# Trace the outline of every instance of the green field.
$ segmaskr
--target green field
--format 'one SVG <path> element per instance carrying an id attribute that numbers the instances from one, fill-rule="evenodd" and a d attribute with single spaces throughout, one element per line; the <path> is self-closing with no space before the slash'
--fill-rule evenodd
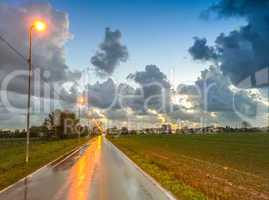
<path id="1" fill-rule="evenodd" d="M 30 173 L 36 170 L 47 163 L 70 151 L 76 147 L 79 146 L 88 141 L 89 140 L 85 138 L 81 138 L 79 142 L 77 138 L 76 139 L 56 140 L 44 140 L 34 139 L 30 141 L 30 160 L 28 166 L 25 165 L 25 140 L 21 139 L 0 139 L 0 190 L 4 188 Z"/>
<path id="2" fill-rule="evenodd" d="M 146 171 L 180 199 L 253 199 L 269 199 L 269 134 L 245 134 L 196 135 L 151 136 L 124 136 L 117 138 L 109 138 L 110 140 Z"/>

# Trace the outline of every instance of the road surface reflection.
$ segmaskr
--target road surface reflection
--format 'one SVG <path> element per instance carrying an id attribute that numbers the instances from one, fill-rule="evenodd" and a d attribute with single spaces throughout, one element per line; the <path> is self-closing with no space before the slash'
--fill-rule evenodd
<path id="1" fill-rule="evenodd" d="M 147 200 L 163 200 L 174 199 L 154 183 L 136 168 L 134 164 L 130 161 L 116 148 L 106 139 L 102 136 L 98 136 L 90 141 L 89 145 L 65 159 L 60 161 L 53 165 L 47 166 L 43 168 L 36 173 L 19 182 L 4 192 L 0 193 L 0 200 L 91 200 Z"/>
<path id="2" fill-rule="evenodd" d="M 72 169 L 68 178 L 71 185 L 69 186 L 68 197 L 69 200 L 87 200 L 88 198 L 89 190 L 91 187 L 93 177 L 94 173 L 94 167 L 100 164 L 100 159 L 102 140 L 101 142 L 102 138 L 100 135 L 95 142 L 91 143 L 91 145 L 86 151 L 83 155 L 78 161 Z"/>

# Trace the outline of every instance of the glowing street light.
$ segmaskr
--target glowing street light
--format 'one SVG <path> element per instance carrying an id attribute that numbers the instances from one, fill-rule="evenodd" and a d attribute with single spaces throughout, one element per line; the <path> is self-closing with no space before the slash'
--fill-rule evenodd
<path id="1" fill-rule="evenodd" d="M 78 112 L 79 110 L 79 116 L 78 116 L 80 120 L 80 107 L 84 105 L 85 105 L 86 101 L 86 100 L 84 96 L 79 96 L 77 100 L 78 110 L 79 108 Z"/>
<path id="2" fill-rule="evenodd" d="M 36 30 L 38 32 L 43 32 L 45 31 L 47 27 L 46 23 L 40 20 L 37 20 L 33 22 L 29 30 L 29 54 L 28 63 L 29 67 L 28 84 L 28 92 L 27 111 L 27 124 L 26 149 L 26 163 L 30 162 L 29 161 L 29 149 L 30 131 L 30 110 L 31 92 L 31 86 L 32 68 L 32 34 L 33 30 Z"/>
<path id="3" fill-rule="evenodd" d="M 47 26 L 45 22 L 38 20 L 34 22 L 32 26 L 33 26 L 33 27 L 36 31 L 41 32 L 45 31 Z"/>
<path id="4" fill-rule="evenodd" d="M 78 110 L 78 118 L 80 122 L 80 107 L 84 105 L 85 105 L 86 101 L 85 97 L 83 96 L 79 96 L 77 100 Z M 78 133 L 78 138 L 80 142 L 80 130 Z"/>
<path id="5" fill-rule="evenodd" d="M 82 96 L 81 95 L 78 99 L 78 105 L 81 106 L 85 104 L 85 102 L 86 102 L 84 97 Z"/>

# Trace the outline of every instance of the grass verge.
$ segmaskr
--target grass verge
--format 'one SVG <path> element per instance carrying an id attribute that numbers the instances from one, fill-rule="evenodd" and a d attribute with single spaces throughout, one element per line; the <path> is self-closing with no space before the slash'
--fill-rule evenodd
<path id="1" fill-rule="evenodd" d="M 38 169 L 46 164 L 69 152 L 73 149 L 87 142 L 89 139 L 85 138 L 81 138 L 79 142 L 77 138 L 76 139 L 54 140 L 50 140 L 32 139 L 30 142 L 30 160 L 27 167 L 25 161 L 25 140 L 21 139 L 0 139 L 0 190 L 4 189 L 4 188 L 22 178 Z"/>

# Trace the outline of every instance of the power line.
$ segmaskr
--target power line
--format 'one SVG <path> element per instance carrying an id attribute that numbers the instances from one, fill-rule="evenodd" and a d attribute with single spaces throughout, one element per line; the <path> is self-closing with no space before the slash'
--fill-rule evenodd
<path id="1" fill-rule="evenodd" d="M 13 47 L 11 43 L 6 40 L 1 34 L 0 36 L 0 40 L 5 44 L 12 50 L 15 52 L 13 53 L 15 53 L 21 58 L 25 61 L 28 62 L 28 59 L 14 47 Z"/>
<path id="2" fill-rule="evenodd" d="M 28 63 L 28 58 L 19 51 L 7 40 L 3 37 L 3 33 L 1 36 L 0 34 L 0 41 L 1 41 L 5 44 L 18 56 L 27 63 Z M 60 97 L 63 95 L 59 94 L 56 90 L 53 91 Z M 50 83 L 48 81 L 44 80 L 42 80 L 46 83 Z M 35 65 L 32 66 L 34 67 L 37 68 L 35 67 L 42 68 Z"/>

